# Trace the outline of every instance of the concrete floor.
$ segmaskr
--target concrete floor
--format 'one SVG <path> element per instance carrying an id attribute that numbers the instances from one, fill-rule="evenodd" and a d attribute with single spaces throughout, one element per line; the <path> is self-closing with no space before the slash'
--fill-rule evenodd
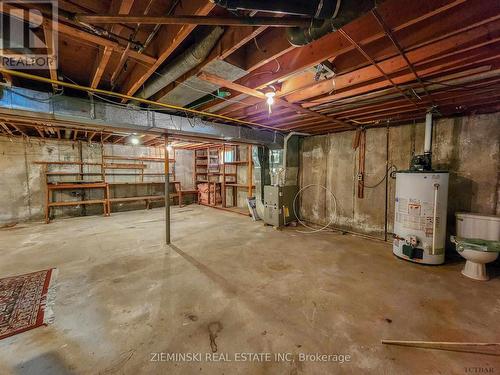
<path id="1" fill-rule="evenodd" d="M 464 374 L 473 367 L 500 370 L 500 357 L 493 355 L 400 347 L 381 345 L 380 339 L 485 342 L 496 342 L 500 337 L 500 277 L 485 283 L 471 281 L 460 275 L 461 262 L 434 267 L 414 265 L 394 258 L 388 244 L 336 233 L 305 235 L 290 229 L 280 232 L 242 216 L 195 205 L 173 210 L 173 248 L 163 246 L 163 209 L 118 213 L 109 217 L 86 217 L 54 221 L 50 224 L 27 224 L 0 231 L 0 276 L 4 277 L 54 267 L 59 269 L 55 324 L 42 327 L 0 341 L 0 374 L 195 374 L 372 374 Z M 272 362 L 207 362 L 204 355 L 216 349 L 231 359 L 236 352 L 291 353 L 291 361 Z M 201 362 L 152 362 L 158 352 L 171 353 L 188 352 L 204 354 Z M 349 363 L 300 361 L 300 352 L 351 355 Z"/>

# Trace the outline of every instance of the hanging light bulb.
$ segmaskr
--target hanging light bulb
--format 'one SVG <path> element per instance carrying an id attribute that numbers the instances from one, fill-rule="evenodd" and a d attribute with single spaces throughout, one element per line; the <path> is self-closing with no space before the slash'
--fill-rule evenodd
<path id="1" fill-rule="evenodd" d="M 171 144 L 168 144 L 167 146 L 167 150 L 170 154 L 173 150 L 173 148 Z"/>
<path id="2" fill-rule="evenodd" d="M 268 105 L 269 114 L 273 113 L 272 112 L 272 106 L 274 103 L 274 98 L 276 94 L 274 91 L 270 91 L 266 93 L 265 94 L 266 98 L 267 98 L 266 102 Z"/>
<path id="3" fill-rule="evenodd" d="M 137 145 L 141 142 L 140 141 L 135 135 L 133 136 L 131 136 L 130 139 L 131 144 L 136 145 Z"/>

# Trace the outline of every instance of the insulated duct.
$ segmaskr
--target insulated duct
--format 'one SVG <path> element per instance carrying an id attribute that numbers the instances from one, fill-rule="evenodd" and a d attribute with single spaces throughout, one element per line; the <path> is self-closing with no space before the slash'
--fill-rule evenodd
<path id="1" fill-rule="evenodd" d="M 163 88 L 177 79 L 181 76 L 197 66 L 204 61 L 217 42 L 224 32 L 223 27 L 215 27 L 211 32 L 198 43 L 181 54 L 174 61 L 158 71 L 158 75 L 155 75 L 153 79 L 148 82 L 143 89 L 139 92 L 137 96 L 144 99 L 147 99 L 151 97 Z"/>

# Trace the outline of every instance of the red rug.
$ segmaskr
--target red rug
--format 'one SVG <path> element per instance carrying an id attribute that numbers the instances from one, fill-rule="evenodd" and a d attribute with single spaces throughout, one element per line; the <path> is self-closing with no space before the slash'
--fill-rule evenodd
<path id="1" fill-rule="evenodd" d="M 52 322 L 54 317 L 52 307 L 55 297 L 55 280 L 57 269 L 51 269 L 32 273 L 0 279 L 0 339 L 8 337 Z"/>

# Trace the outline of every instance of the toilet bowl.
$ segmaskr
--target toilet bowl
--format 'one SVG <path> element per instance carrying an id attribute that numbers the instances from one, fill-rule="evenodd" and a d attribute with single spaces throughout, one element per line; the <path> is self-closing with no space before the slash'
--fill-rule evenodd
<path id="1" fill-rule="evenodd" d="M 483 241 L 485 245 L 479 245 L 471 243 L 472 239 L 465 239 L 452 237 L 452 242 L 456 243 L 456 249 L 461 256 L 466 259 L 466 263 L 462 271 L 462 274 L 467 277 L 477 280 L 485 281 L 489 280 L 485 265 L 494 261 L 498 258 L 499 252 L 490 250 L 487 243 L 492 241 Z"/>
<path id="2" fill-rule="evenodd" d="M 496 216 L 467 213 L 456 213 L 457 233 L 457 237 L 452 237 L 452 242 L 456 244 L 456 250 L 467 261 L 461 273 L 465 276 L 477 280 L 485 281 L 489 279 L 486 269 L 486 264 L 494 261 L 498 258 L 500 251 L 500 217 Z"/>

